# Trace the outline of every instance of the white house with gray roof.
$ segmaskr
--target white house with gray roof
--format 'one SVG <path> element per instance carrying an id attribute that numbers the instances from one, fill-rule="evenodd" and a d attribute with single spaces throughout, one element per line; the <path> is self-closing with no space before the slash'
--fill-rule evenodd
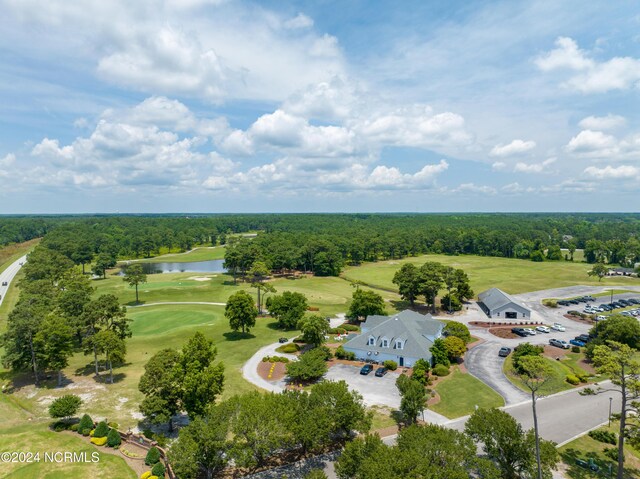
<path id="1" fill-rule="evenodd" d="M 513 320 L 518 319 L 525 319 L 527 320 L 531 318 L 531 310 L 510 295 L 497 288 L 492 288 L 479 294 L 479 299 L 478 304 L 489 317 L 489 318 Z"/>
<path id="2" fill-rule="evenodd" d="M 376 315 L 370 316 L 361 325 L 361 334 L 355 336 L 344 344 L 344 349 L 353 352 L 360 359 L 369 359 L 381 362 L 388 360 L 396 361 L 400 366 L 410 367 L 419 359 L 425 359 L 431 363 L 432 356 L 429 350 L 436 339 L 441 337 L 444 324 L 434 319 L 430 314 L 424 315 L 406 309 L 400 313 L 390 316 L 382 316 Z"/>

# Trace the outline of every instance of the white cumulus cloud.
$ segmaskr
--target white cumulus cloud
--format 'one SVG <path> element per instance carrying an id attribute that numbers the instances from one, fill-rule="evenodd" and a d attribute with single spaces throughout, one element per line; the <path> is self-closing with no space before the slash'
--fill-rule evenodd
<path id="1" fill-rule="evenodd" d="M 502 158 L 507 157 L 520 155 L 529 151 L 536 147 L 536 142 L 531 140 L 528 141 L 524 141 L 520 139 L 516 139 L 506 145 L 502 144 L 495 145 L 490 152 L 490 156 L 494 157 L 498 157 Z"/>

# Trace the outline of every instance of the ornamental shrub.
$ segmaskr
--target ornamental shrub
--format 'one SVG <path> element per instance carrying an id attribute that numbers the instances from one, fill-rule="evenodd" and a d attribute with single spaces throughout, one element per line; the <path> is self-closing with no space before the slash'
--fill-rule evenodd
<path id="1" fill-rule="evenodd" d="M 349 332 L 359 332 L 360 330 L 361 329 L 357 326 L 352 324 L 344 323 L 346 324 L 343 324 L 339 327 Z"/>
<path id="2" fill-rule="evenodd" d="M 617 444 L 617 437 L 615 433 L 609 431 L 603 430 L 593 430 L 588 433 L 589 436 L 595 440 L 608 444 L 615 445 Z"/>
<path id="3" fill-rule="evenodd" d="M 99 438 L 103 437 L 107 437 L 107 436 L 109 432 L 109 427 L 105 421 L 100 421 L 94 431 L 93 436 Z"/>
<path id="4" fill-rule="evenodd" d="M 163 463 L 161 462 L 157 462 L 153 467 L 151 470 L 152 475 L 159 477 L 164 477 L 165 473 L 165 467 Z"/>
<path id="5" fill-rule="evenodd" d="M 91 430 L 92 429 L 86 428 L 81 431 L 81 432 L 83 436 L 90 436 Z"/>
<path id="6" fill-rule="evenodd" d="M 66 430 L 68 427 L 68 423 L 67 423 L 63 421 L 57 421 L 50 426 L 55 432 L 60 432 Z"/>
<path id="7" fill-rule="evenodd" d="M 92 437 L 90 440 L 90 442 L 98 446 L 103 446 L 105 445 L 107 441 L 107 437 Z"/>
<path id="8" fill-rule="evenodd" d="M 395 371 L 398 367 L 398 365 L 396 361 L 390 360 L 386 360 L 383 362 L 383 366 L 387 369 L 393 371 Z"/>
<path id="9" fill-rule="evenodd" d="M 604 455 L 611 460 L 617 462 L 618 458 L 618 452 L 617 448 L 605 448 L 603 451 Z"/>
<path id="10" fill-rule="evenodd" d="M 111 428 L 117 429 L 119 426 L 119 424 L 115 422 L 109 422 L 108 425 Z"/>
<path id="11" fill-rule="evenodd" d="M 93 421 L 89 415 L 85 414 L 86 415 L 83 415 L 79 423 L 78 424 L 78 432 L 83 433 L 85 429 L 87 429 L 91 430 L 93 427 Z"/>
<path id="12" fill-rule="evenodd" d="M 76 423 L 76 424 L 71 425 L 70 430 L 76 432 L 80 431 L 79 430 L 79 424 Z"/>
<path id="13" fill-rule="evenodd" d="M 432 372 L 437 376 L 447 376 L 450 372 L 448 367 L 441 364 L 438 364 L 433 368 Z"/>
<path id="14" fill-rule="evenodd" d="M 114 428 L 112 428 L 109 432 L 107 436 L 107 445 L 110 447 L 116 447 L 120 446 L 121 442 L 121 437 L 119 432 Z"/>
<path id="15" fill-rule="evenodd" d="M 95 429 L 91 429 L 89 434 L 92 438 L 94 435 Z"/>
<path id="16" fill-rule="evenodd" d="M 152 475 L 147 479 L 159 479 L 158 476 Z"/>
<path id="17" fill-rule="evenodd" d="M 151 471 L 145 471 L 140 477 L 140 479 L 148 479 L 151 475 L 152 474 Z"/>
<path id="18" fill-rule="evenodd" d="M 145 458 L 145 464 L 148 465 L 154 465 L 160 461 L 160 452 L 155 446 L 150 448 Z"/>
<path id="19" fill-rule="evenodd" d="M 282 353 L 286 353 L 291 354 L 299 351 L 301 347 L 297 344 L 292 342 L 283 345 L 277 348 L 276 351 Z"/>
<path id="20" fill-rule="evenodd" d="M 354 360 L 355 358 L 355 353 L 350 351 L 346 351 L 343 347 L 342 345 L 336 349 L 335 353 L 335 357 L 339 359 Z"/>
<path id="21" fill-rule="evenodd" d="M 569 384 L 574 385 L 578 385 L 580 382 L 579 378 L 575 375 L 574 374 L 570 374 L 566 376 L 566 380 Z"/>
<path id="22" fill-rule="evenodd" d="M 572 346 L 571 349 L 572 352 L 575 353 L 580 353 L 580 347 L 578 346 Z"/>

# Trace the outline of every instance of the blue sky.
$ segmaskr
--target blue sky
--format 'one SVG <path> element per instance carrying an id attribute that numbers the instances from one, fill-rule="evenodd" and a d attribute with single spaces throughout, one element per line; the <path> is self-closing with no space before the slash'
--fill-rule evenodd
<path id="1" fill-rule="evenodd" d="M 378 1 L 247 2 L 228 0 L 71 1 L 0 0 L 0 194 L 0 213 L 131 212 L 436 211 L 637 211 L 640 194 L 640 14 L 636 2 L 519 1 Z"/>

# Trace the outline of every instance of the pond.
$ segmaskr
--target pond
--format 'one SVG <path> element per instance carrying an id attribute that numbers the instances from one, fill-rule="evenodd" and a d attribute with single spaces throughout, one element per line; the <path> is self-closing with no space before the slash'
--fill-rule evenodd
<path id="1" fill-rule="evenodd" d="M 223 266 L 224 260 L 220 259 L 219 260 L 215 260 L 191 262 L 159 262 L 155 263 L 147 262 L 140 262 L 143 268 L 144 273 L 148 274 L 167 273 L 192 272 L 203 273 L 223 273 L 227 271 Z"/>

